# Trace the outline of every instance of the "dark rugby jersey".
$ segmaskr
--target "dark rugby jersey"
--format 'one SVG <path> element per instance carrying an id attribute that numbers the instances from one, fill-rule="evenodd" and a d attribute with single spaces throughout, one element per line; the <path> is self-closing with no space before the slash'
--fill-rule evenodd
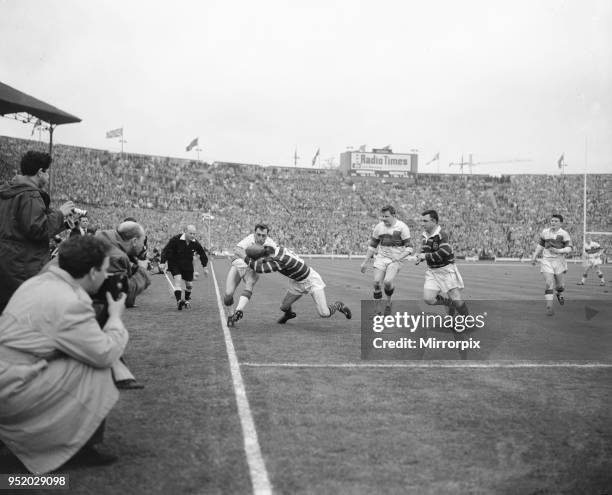
<path id="1" fill-rule="evenodd" d="M 258 273 L 265 273 L 278 272 L 296 281 L 303 281 L 310 275 L 310 268 L 306 265 L 304 261 L 292 252 L 280 245 L 274 255 L 261 258 L 254 260 L 246 256 L 245 261 L 248 266 Z"/>
<path id="2" fill-rule="evenodd" d="M 438 227 L 430 237 L 427 233 L 423 233 L 421 252 L 425 254 L 425 258 L 429 268 L 440 268 L 455 262 L 452 248 L 449 243 L 449 238 L 447 233 L 443 231 Z"/>

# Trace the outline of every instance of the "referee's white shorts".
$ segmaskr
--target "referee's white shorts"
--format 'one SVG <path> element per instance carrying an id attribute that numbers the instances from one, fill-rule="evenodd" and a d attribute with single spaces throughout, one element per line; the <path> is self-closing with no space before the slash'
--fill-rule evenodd
<path id="1" fill-rule="evenodd" d="M 453 289 L 464 289 L 464 284 L 461 275 L 455 263 L 450 264 L 440 268 L 428 268 L 425 273 L 424 290 L 440 291 L 446 293 Z"/>
<path id="2" fill-rule="evenodd" d="M 547 273 L 555 275 L 559 275 L 567 272 L 567 262 L 565 257 L 557 256 L 559 257 L 543 257 L 541 261 L 541 265 L 540 270 L 541 273 Z"/>

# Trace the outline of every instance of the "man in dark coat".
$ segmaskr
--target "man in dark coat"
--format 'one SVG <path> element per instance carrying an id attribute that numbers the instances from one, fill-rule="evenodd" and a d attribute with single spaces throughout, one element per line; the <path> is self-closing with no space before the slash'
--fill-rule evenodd
<path id="1" fill-rule="evenodd" d="M 73 201 L 66 202 L 57 210 L 50 208 L 50 197 L 45 190 L 49 181 L 48 169 L 52 160 L 50 155 L 44 152 L 28 151 L 21 159 L 21 175 L 17 175 L 11 183 L 6 183 L 0 186 L 0 312 L 3 311 L 11 296 L 22 283 L 38 273 L 50 257 L 49 246 L 49 239 L 64 230 L 64 221 L 74 207 Z"/>
<path id="2" fill-rule="evenodd" d="M 108 283 L 126 293 L 125 305 L 129 308 L 135 306 L 136 296 L 142 293 L 150 284 L 150 278 L 146 270 L 136 257 L 143 251 L 146 240 L 146 234 L 143 226 L 134 221 L 124 221 L 115 229 L 98 231 L 95 235 L 111 246 L 109 253 Z M 135 380 L 134 376 L 121 360 L 113 368 L 113 374 L 117 387 L 121 389 L 140 389 L 144 386 Z M 97 320 L 102 325 L 106 324 L 107 310 L 105 303 L 106 295 L 98 293 L 92 297 Z M 103 292 L 109 289 L 104 287 Z"/>
<path id="3" fill-rule="evenodd" d="M 84 235 L 88 234 L 92 235 L 96 233 L 96 229 L 89 227 L 89 220 L 87 216 L 83 215 L 74 222 L 74 227 L 70 231 L 69 237 Z"/>
<path id="4" fill-rule="evenodd" d="M 198 253 L 205 275 L 207 271 L 208 258 L 205 250 L 196 239 L 196 228 L 192 225 L 188 225 L 184 233 L 175 235 L 162 250 L 161 259 L 162 269 L 167 261 L 168 268 L 174 279 L 174 292 L 177 302 L 178 311 L 185 307 L 189 308 L 190 304 L 194 275 L 193 256 Z M 182 297 L 182 289 L 181 280 L 185 281 L 184 300 Z"/>

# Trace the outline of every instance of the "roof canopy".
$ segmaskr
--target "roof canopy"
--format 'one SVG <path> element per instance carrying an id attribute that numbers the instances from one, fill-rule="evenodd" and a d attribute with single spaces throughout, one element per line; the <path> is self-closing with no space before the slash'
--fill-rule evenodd
<path id="1" fill-rule="evenodd" d="M 81 119 L 42 101 L 0 82 L 0 115 L 12 114 L 24 112 L 52 125 L 75 123 L 80 122 Z"/>

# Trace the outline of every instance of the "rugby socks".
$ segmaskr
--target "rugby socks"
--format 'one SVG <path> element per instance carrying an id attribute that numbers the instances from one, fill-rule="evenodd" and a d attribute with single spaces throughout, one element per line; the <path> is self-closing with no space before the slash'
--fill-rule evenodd
<path id="1" fill-rule="evenodd" d="M 598 277 L 600 280 L 600 282 L 602 285 L 605 284 L 604 277 L 602 272 L 598 272 Z"/>
<path id="2" fill-rule="evenodd" d="M 545 292 L 545 299 L 547 303 L 547 305 L 552 305 L 553 297 L 553 290 L 551 289 L 546 289 Z"/>
<path id="3" fill-rule="evenodd" d="M 561 286 L 556 288 L 557 294 L 562 294 L 564 292 L 565 288 L 566 287 Z"/>
<path id="4" fill-rule="evenodd" d="M 467 304 L 465 301 L 453 301 L 452 303 L 455 307 L 457 311 L 460 315 L 467 316 L 469 315 L 469 312 Z"/>
<path id="5" fill-rule="evenodd" d="M 382 292 L 379 288 L 379 290 L 374 290 L 373 294 L 373 298 L 376 299 L 382 299 Z"/>
<path id="6" fill-rule="evenodd" d="M 439 294 L 436 296 L 435 305 L 441 305 L 450 306 L 452 302 L 449 298 L 444 298 Z"/>
<path id="7" fill-rule="evenodd" d="M 248 290 L 244 290 L 241 294 L 239 298 L 239 301 L 236 307 L 236 311 L 243 311 L 249 302 L 252 295 L 252 291 Z"/>
<path id="8" fill-rule="evenodd" d="M 185 300 L 188 301 L 191 299 L 191 290 L 185 290 Z"/>
<path id="9" fill-rule="evenodd" d="M 392 296 L 394 292 L 394 288 L 386 288 L 385 286 L 384 292 L 388 299 L 390 299 Z"/>
<path id="10" fill-rule="evenodd" d="M 181 300 L 181 296 L 182 292 L 181 290 L 175 290 L 174 293 L 175 297 L 177 301 L 177 302 Z"/>
<path id="11" fill-rule="evenodd" d="M 329 312 L 330 310 L 330 315 L 328 316 L 332 316 L 335 312 L 339 310 L 341 306 L 341 303 L 339 302 L 335 302 L 337 303 L 329 304 L 328 306 Z"/>

